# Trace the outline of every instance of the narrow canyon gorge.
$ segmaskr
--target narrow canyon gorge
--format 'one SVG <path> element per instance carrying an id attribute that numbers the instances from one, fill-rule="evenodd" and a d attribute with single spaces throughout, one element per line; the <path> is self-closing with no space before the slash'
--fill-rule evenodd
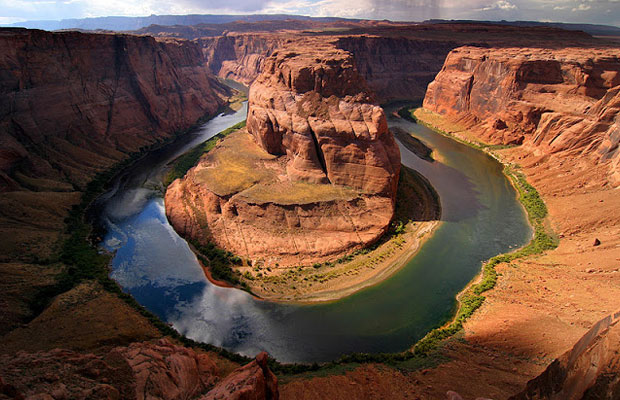
<path id="1" fill-rule="evenodd" d="M 328 398 L 513 399 L 616 398 L 620 392 L 618 345 L 618 300 L 620 296 L 620 195 L 620 43 L 581 32 L 542 27 L 524 28 L 486 24 L 406 24 L 366 22 L 251 23 L 188 27 L 152 26 L 135 33 L 89 33 L 0 28 L 0 288 L 0 399 L 20 398 L 311 399 Z M 249 86 L 246 125 L 227 135 L 166 188 L 159 185 L 169 223 L 195 247 L 214 245 L 236 256 L 274 269 L 321 265 L 376 244 L 393 226 L 403 174 L 399 144 L 390 131 L 382 104 L 404 100 L 403 106 L 420 105 L 410 118 L 487 152 L 532 184 L 546 204 L 544 226 L 558 242 L 557 248 L 496 265 L 497 282 L 476 312 L 419 365 L 373 362 L 336 364 L 328 369 L 295 374 L 262 353 L 251 359 L 187 339 L 121 291 L 109 277 L 108 260 L 89 243 L 99 241 L 84 217 L 92 202 L 104 192 L 106 182 L 132 161 L 169 143 L 230 106 L 233 91 L 224 80 L 233 80 Z M 436 220 L 439 213 L 434 210 L 418 223 Z M 257 287 L 255 295 L 278 299 Z M 416 196 L 432 198 L 432 189 Z"/>

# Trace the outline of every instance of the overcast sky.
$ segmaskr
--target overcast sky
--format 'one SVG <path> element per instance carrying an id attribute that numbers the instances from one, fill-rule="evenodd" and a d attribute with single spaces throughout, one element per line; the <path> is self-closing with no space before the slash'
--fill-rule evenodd
<path id="1" fill-rule="evenodd" d="M 316 16 L 332 16 L 362 18 L 419 21 L 431 18 L 494 20 L 526 20 L 595 23 L 620 26 L 620 0 L 439 0 L 435 1 L 431 0 L 0 0 L 0 23 L 20 22 L 26 20 L 77 18 L 115 15 L 132 16 L 144 16 L 152 14 L 207 14 L 289 13 Z"/>

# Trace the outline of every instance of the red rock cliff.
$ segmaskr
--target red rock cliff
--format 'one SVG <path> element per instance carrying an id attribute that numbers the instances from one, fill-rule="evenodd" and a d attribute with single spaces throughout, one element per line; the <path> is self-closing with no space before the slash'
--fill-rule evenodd
<path id="1" fill-rule="evenodd" d="M 271 55 L 274 51 L 285 43 L 288 39 L 281 35 L 274 33 L 272 34 L 233 34 L 209 38 L 200 38 L 196 41 L 201 45 L 208 66 L 212 73 L 220 77 L 237 81 L 249 85 L 255 80 L 261 71 L 265 59 Z"/>
<path id="2" fill-rule="evenodd" d="M 202 63 L 201 49 L 195 44 L 185 41 L 158 41 L 153 38 L 126 35 L 86 34 L 75 32 L 54 33 L 20 29 L 2 29 L 0 33 L 0 118 L 0 191 L 26 186 L 24 176 L 66 181 L 81 187 L 98 171 L 115 163 L 127 154 L 190 127 L 201 117 L 214 112 L 222 102 L 216 91 L 223 89 L 217 87 Z"/>
<path id="3" fill-rule="evenodd" d="M 618 122 L 620 107 L 620 59 L 615 48 L 567 48 L 562 50 L 539 48 L 484 48 L 462 47 L 451 52 L 441 71 L 429 86 L 424 102 L 424 108 L 438 113 L 465 126 L 484 141 L 503 144 L 522 143 L 540 156 L 559 154 L 581 157 L 586 161 L 609 164 L 608 180 L 616 184 L 620 183 L 620 152 L 618 148 L 620 133 Z"/>
<path id="4" fill-rule="evenodd" d="M 320 183 L 330 183 L 352 187 L 376 194 L 383 194 L 394 198 L 400 166 L 400 153 L 392 135 L 388 132 L 386 119 L 382 109 L 374 103 L 373 94 L 355 68 L 351 53 L 329 47 L 312 52 L 319 42 L 310 42 L 307 48 L 297 47 L 292 50 L 282 50 L 267 61 L 263 73 L 251 87 L 247 122 L 248 130 L 266 151 L 275 155 L 288 155 L 287 172 L 292 179 Z"/>
<path id="5" fill-rule="evenodd" d="M 336 256 L 373 243 L 387 230 L 392 217 L 400 167 L 400 152 L 392 135 L 388 130 L 384 112 L 373 101 L 373 95 L 355 69 L 350 53 L 312 41 L 304 46 L 299 45 L 278 51 L 265 61 L 265 68 L 250 88 L 247 130 L 233 134 L 205 156 L 183 179 L 175 181 L 166 192 L 166 214 L 176 230 L 187 237 L 203 242 L 212 242 L 245 258 L 264 261 L 269 265 L 308 265 L 314 262 L 332 259 Z M 228 176 L 225 182 L 219 176 Z"/>

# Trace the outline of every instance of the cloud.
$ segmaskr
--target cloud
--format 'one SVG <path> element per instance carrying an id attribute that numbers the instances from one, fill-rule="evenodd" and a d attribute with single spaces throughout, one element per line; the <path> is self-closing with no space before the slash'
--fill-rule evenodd
<path id="1" fill-rule="evenodd" d="M 591 5 L 583 4 L 584 3 L 580 4 L 579 5 L 578 7 L 572 8 L 572 12 L 581 11 L 586 11 L 591 9 L 592 8 Z"/>
<path id="2" fill-rule="evenodd" d="M 420 21 L 432 18 L 494 20 L 504 19 L 519 20 L 547 20 L 568 22 L 599 23 L 620 25 L 620 0 L 356 0 L 156 0 L 0 0 L 0 24 L 28 20 L 77 18 L 113 15 L 136 16 L 175 14 L 238 14 L 261 13 L 283 13 L 316 16 L 330 16 L 375 19 L 388 19 L 400 21 Z"/>
<path id="3" fill-rule="evenodd" d="M 492 4 L 479 9 L 480 11 L 501 10 L 506 11 L 517 10 L 518 7 L 508 1 L 504 0 L 499 0 Z"/>

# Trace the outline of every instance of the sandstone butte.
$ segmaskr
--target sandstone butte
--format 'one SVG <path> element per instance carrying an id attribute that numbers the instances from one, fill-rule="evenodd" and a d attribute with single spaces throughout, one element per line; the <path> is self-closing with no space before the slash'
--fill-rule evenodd
<path id="1" fill-rule="evenodd" d="M 176 230 L 185 236 L 203 243 L 209 241 L 244 258 L 264 261 L 266 265 L 305 265 L 334 259 L 343 254 L 376 242 L 386 231 L 393 216 L 400 165 L 400 152 L 389 129 L 382 108 L 375 104 L 372 92 L 357 71 L 350 53 L 316 41 L 309 41 L 280 49 L 265 61 L 263 71 L 250 87 L 247 123 L 247 133 L 234 134 L 209 153 L 183 178 L 170 185 L 165 198 L 167 216 Z"/>

